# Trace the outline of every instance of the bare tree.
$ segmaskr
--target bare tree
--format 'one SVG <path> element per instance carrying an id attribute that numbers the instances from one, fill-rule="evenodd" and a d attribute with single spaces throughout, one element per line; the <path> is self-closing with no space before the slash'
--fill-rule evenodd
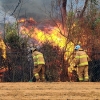
<path id="1" fill-rule="evenodd" d="M 66 36 L 66 30 L 67 32 L 66 28 L 66 24 L 67 20 L 66 22 L 67 15 L 67 11 L 66 7 L 67 3 L 67 0 L 62 0 L 62 13 L 61 11 L 62 15 L 62 19 L 63 29 L 65 30 L 64 33 Z"/>
<path id="2" fill-rule="evenodd" d="M 13 15 L 19 6 L 21 2 L 21 0 L 19 0 L 18 3 L 12 13 L 11 16 Z"/>
<path id="3" fill-rule="evenodd" d="M 83 8 L 81 12 L 79 17 L 81 18 L 81 16 L 82 18 L 87 7 L 88 3 L 89 0 L 85 0 L 85 3 Z"/>

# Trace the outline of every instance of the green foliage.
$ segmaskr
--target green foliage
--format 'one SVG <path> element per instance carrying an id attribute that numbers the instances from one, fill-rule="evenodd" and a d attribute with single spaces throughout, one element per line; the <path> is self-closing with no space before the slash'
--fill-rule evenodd
<path id="1" fill-rule="evenodd" d="M 5 30 L 5 39 L 6 43 L 10 43 L 8 44 L 12 47 L 10 48 L 15 48 L 19 47 L 18 44 L 19 36 L 17 34 L 17 29 L 15 24 L 11 25 L 13 24 L 7 24 Z"/>
<path id="2" fill-rule="evenodd" d="M 19 37 L 15 34 L 9 34 L 6 38 L 6 42 L 10 44 L 11 48 L 18 48 L 19 46 L 19 41 L 18 43 Z"/>
<path id="3" fill-rule="evenodd" d="M 96 25 L 100 23 L 100 18 L 97 18 L 94 23 Z"/>
<path id="4" fill-rule="evenodd" d="M 93 4 L 98 5 L 98 0 L 91 0 L 91 3 L 95 3 Z"/>
<path id="5" fill-rule="evenodd" d="M 19 80 L 26 81 L 29 77 L 28 78 L 29 74 L 29 65 L 27 59 L 27 51 L 26 53 L 27 48 L 27 44 L 28 38 L 24 38 L 20 37 L 20 34 L 18 34 L 18 29 L 16 24 L 8 24 L 6 25 L 5 34 L 6 34 L 5 37 L 5 41 L 9 46 L 11 48 L 11 52 L 9 53 L 7 53 L 7 59 L 9 62 L 9 69 L 11 69 L 9 78 L 10 78 L 10 81 L 21 81 Z"/>
<path id="6" fill-rule="evenodd" d="M 23 48 L 24 46 L 24 49 L 27 45 L 28 38 L 21 38 L 18 32 L 18 28 L 16 24 L 8 24 L 6 25 L 5 34 L 6 34 L 5 39 L 6 43 L 9 43 L 9 46 L 13 49 L 18 49 L 16 50 Z"/>

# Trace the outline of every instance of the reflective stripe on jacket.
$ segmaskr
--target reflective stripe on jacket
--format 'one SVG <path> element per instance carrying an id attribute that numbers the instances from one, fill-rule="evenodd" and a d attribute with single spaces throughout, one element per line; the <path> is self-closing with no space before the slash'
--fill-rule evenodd
<path id="1" fill-rule="evenodd" d="M 45 61 L 42 53 L 37 51 L 34 51 L 32 54 L 34 62 L 34 66 L 36 66 L 40 64 L 45 64 Z"/>
<path id="2" fill-rule="evenodd" d="M 88 65 L 88 56 L 84 50 L 78 50 L 80 51 L 76 51 L 76 56 L 75 54 L 76 61 L 76 65 L 79 66 L 83 66 Z"/>

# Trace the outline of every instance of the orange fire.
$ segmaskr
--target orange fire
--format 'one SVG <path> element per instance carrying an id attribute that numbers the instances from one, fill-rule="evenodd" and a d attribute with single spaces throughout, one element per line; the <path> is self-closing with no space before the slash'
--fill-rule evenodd
<path id="1" fill-rule="evenodd" d="M 24 23 L 24 25 L 27 24 L 36 24 L 36 21 L 32 18 L 27 19 L 23 18 L 22 18 L 16 22 L 20 23 Z"/>
<path id="2" fill-rule="evenodd" d="M 1 52 L 0 50 L 1 54 L 0 56 L 2 56 L 5 60 L 6 58 L 6 46 L 2 38 L 0 36 L 0 48 Z M 0 80 L 3 75 L 2 73 L 7 71 L 8 69 L 5 68 L 5 66 L 0 66 Z M 0 61 L 0 63 L 1 63 L 1 62 Z M 2 68 L 1 69 L 1 67 L 2 67 Z"/>
<path id="3" fill-rule="evenodd" d="M 2 56 L 5 60 L 6 58 L 6 46 L 2 38 L 0 36 L 0 48 L 2 51 Z"/>
<path id="4" fill-rule="evenodd" d="M 23 23 L 27 20 L 24 18 L 20 18 L 22 19 L 18 20 L 18 23 Z"/>
<path id="5" fill-rule="evenodd" d="M 45 42 L 48 41 L 54 46 L 59 46 L 61 49 L 65 47 L 66 39 L 64 36 L 62 36 L 60 32 L 63 32 L 63 30 L 60 23 L 58 23 L 56 24 L 60 26 L 52 26 L 48 25 L 47 27 L 45 26 L 46 27 L 42 30 L 41 31 L 38 27 L 34 27 L 34 24 L 33 26 L 31 25 L 27 27 L 25 26 L 27 25 L 22 25 L 20 28 L 20 33 L 26 35 L 27 35 L 32 38 L 38 41 L 39 45 L 40 45 Z M 67 54 L 68 56 L 73 50 L 73 45 L 74 47 L 73 43 L 70 42 L 67 46 L 68 51 Z M 21 19 L 22 22 L 26 21 L 24 18 L 24 21 Z M 32 20 L 33 21 L 32 17 L 30 21 Z"/>

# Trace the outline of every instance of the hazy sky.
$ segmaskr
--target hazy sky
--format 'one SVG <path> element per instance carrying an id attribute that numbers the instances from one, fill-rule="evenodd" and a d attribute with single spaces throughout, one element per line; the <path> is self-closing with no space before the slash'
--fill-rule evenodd
<path id="1" fill-rule="evenodd" d="M 15 17 L 20 18 L 20 17 L 24 17 L 29 18 L 27 17 L 32 17 L 37 21 L 48 19 L 48 17 L 49 17 L 51 16 L 46 13 L 49 12 L 50 12 L 52 7 L 51 6 L 51 1 L 53 5 L 54 2 L 52 2 L 57 0 L 21 0 L 21 2 L 16 10 L 13 15 L 11 15 L 13 12 L 15 8 L 18 4 L 19 0 L 0 0 L 0 23 L 5 23 L 4 22 L 4 18 L 6 14 L 6 22 L 11 21 L 9 22 L 13 22 L 15 21 Z M 82 9 L 85 0 L 72 0 L 73 2 L 73 6 L 75 10 L 76 4 L 80 10 L 81 9 Z M 71 0 L 67 0 L 69 1 L 66 3 L 68 3 L 67 8 L 68 6 L 67 11 L 69 7 L 70 9 L 70 4 Z M 57 7 L 56 10 L 57 8 L 57 13 L 59 13 L 59 9 Z M 100 0 L 99 0 L 99 4 L 100 2 Z M 76 2 L 77 1 L 79 2 Z M 3 24 L 0 24 L 1 25 Z"/>
<path id="2" fill-rule="evenodd" d="M 18 1 L 20 0 L 0 0 L 0 24 L 4 19 L 5 13 L 7 17 L 5 18 L 8 20 L 14 21 L 12 20 L 14 20 L 14 16 L 19 17 L 24 17 L 22 16 L 27 17 L 32 17 L 36 20 L 45 19 L 49 17 L 49 15 L 45 12 L 50 12 L 51 10 L 51 1 L 56 1 L 54 0 L 21 0 L 21 2 L 15 12 L 13 16 L 10 15 L 13 13 L 13 12 L 15 8 L 18 4 Z M 82 6 L 82 2 L 78 2 L 80 3 L 77 5 Z M 83 1 L 85 0 L 80 0 Z M 76 0 L 72 0 L 74 1 Z"/>
<path id="3" fill-rule="evenodd" d="M 45 11 L 46 9 L 46 11 L 50 10 L 51 1 L 53 0 L 20 0 L 22 1 L 19 5 L 14 14 L 14 16 L 19 17 L 23 16 L 26 17 L 24 16 L 29 17 L 34 17 L 36 19 L 44 18 L 48 16 L 47 15 Z M 19 0 L 0 0 L 0 10 L 1 8 L 0 15 L 1 15 L 0 20 L 3 15 L 4 17 L 4 12 L 9 15 L 11 15 L 13 12 L 18 3 Z"/>

